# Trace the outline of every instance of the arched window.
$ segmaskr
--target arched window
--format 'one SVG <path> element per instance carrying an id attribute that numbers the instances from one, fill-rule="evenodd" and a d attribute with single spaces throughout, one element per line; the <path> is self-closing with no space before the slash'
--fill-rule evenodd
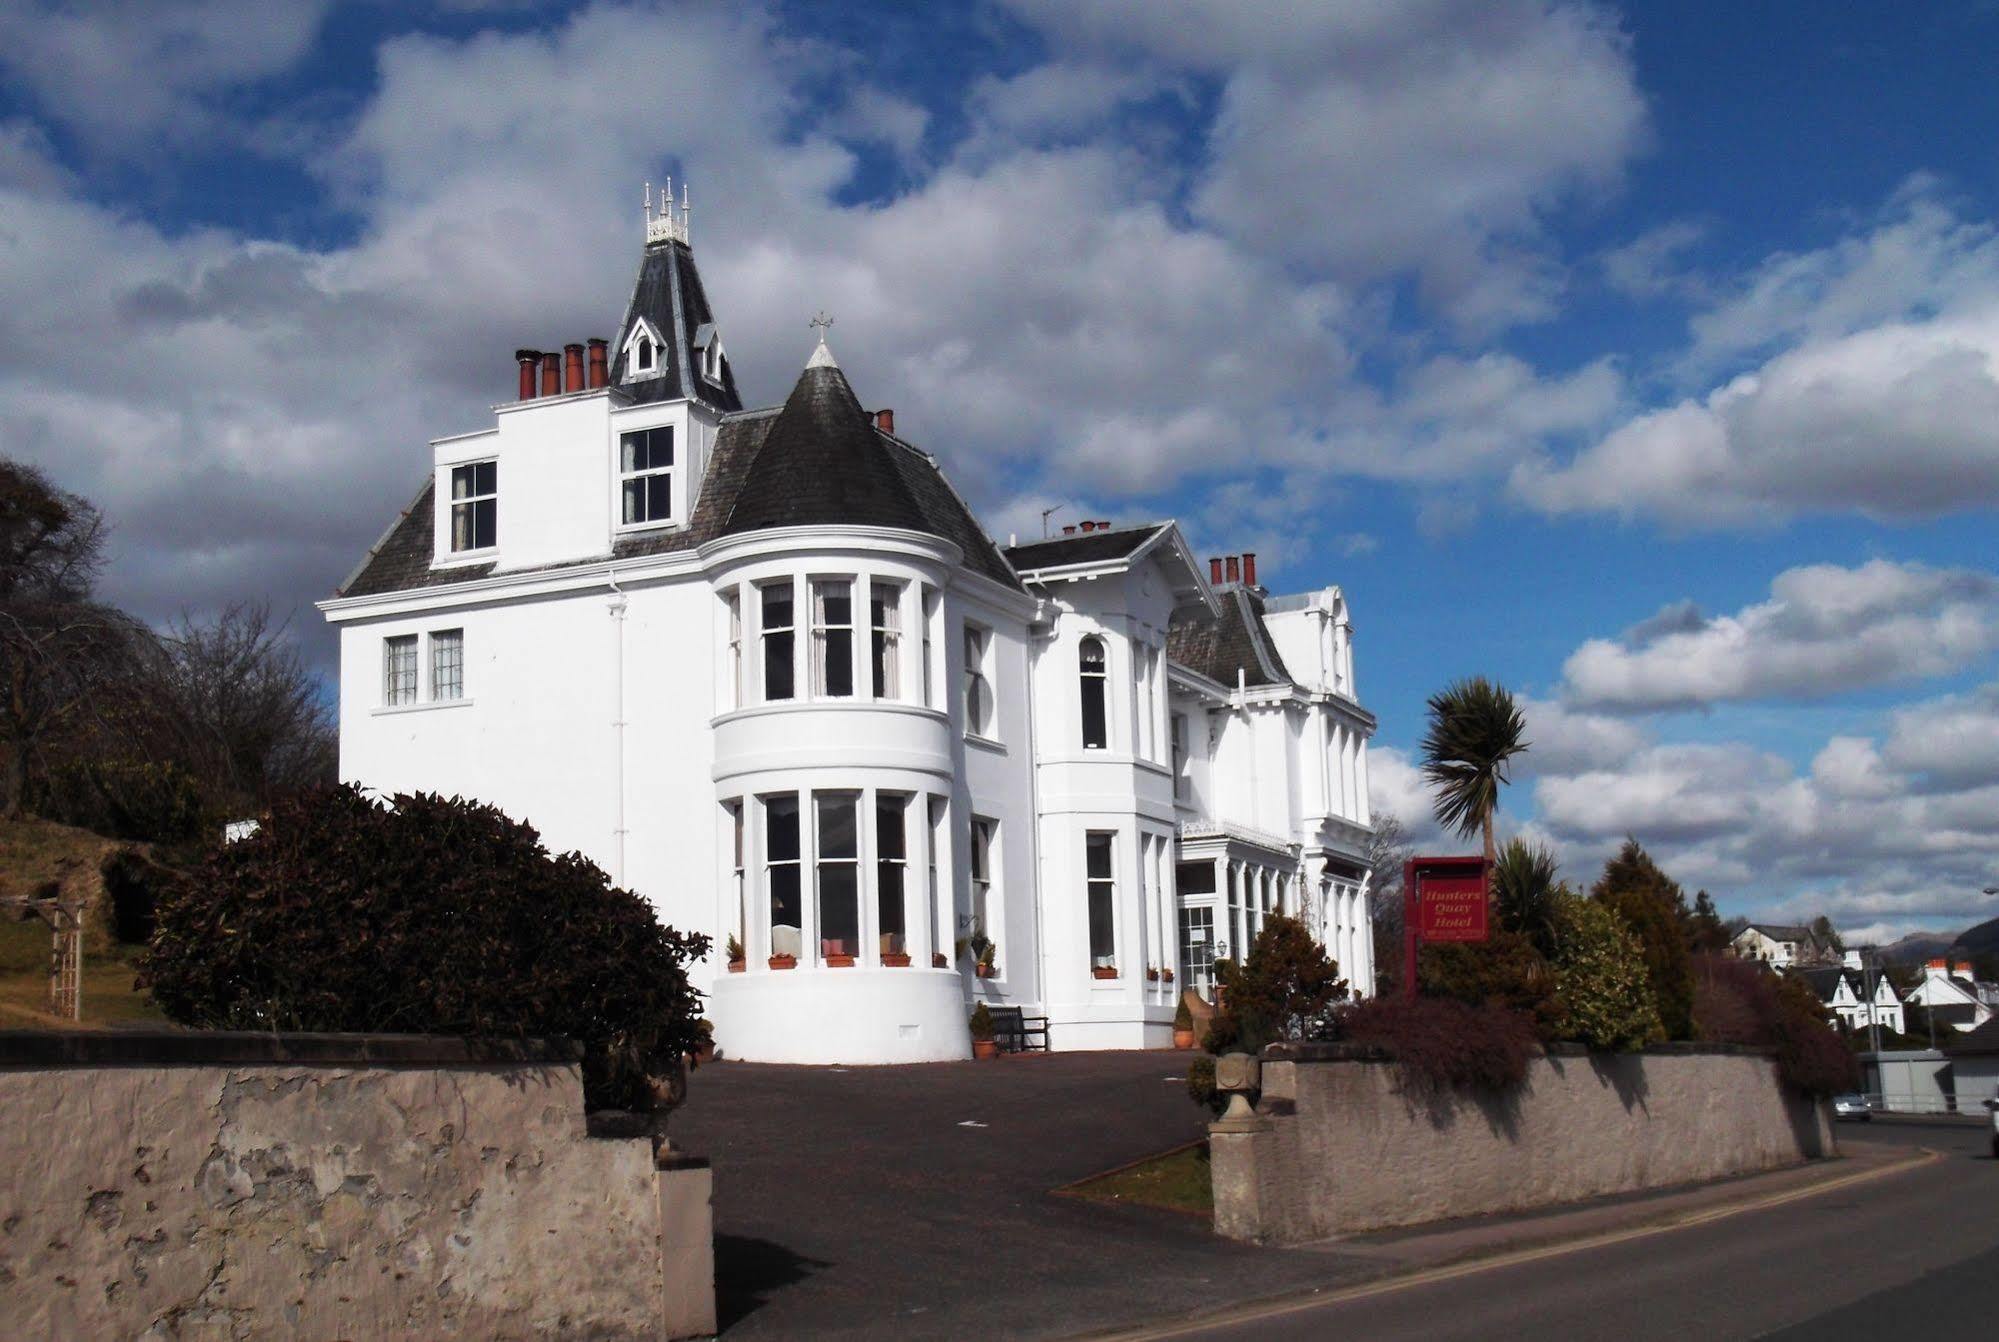
<path id="1" fill-rule="evenodd" d="M 649 338 L 641 337 L 637 345 L 637 366 L 640 371 L 650 371 L 654 365 L 654 347 Z"/>
<path id="2" fill-rule="evenodd" d="M 1079 645 L 1083 746 L 1087 749 L 1103 749 L 1107 747 L 1107 682 L 1106 651 L 1103 641 L 1095 636 L 1088 636 Z"/>

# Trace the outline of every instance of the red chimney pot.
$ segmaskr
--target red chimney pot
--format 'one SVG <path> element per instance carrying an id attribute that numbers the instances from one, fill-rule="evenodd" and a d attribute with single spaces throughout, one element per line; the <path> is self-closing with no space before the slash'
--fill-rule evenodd
<path id="1" fill-rule="evenodd" d="M 588 341 L 588 386 L 593 389 L 608 386 L 608 365 L 607 340 L 603 338 L 593 338 Z"/>
<path id="2" fill-rule="evenodd" d="M 1238 583 L 1241 579 L 1240 561 L 1238 557 L 1232 555 L 1227 557 L 1225 563 L 1226 579 L 1227 583 Z"/>
<path id="3" fill-rule="evenodd" d="M 529 349 L 518 349 L 514 355 L 519 366 L 518 400 L 534 399 L 536 393 L 535 370 L 542 356 L 540 351 Z"/>
<path id="4" fill-rule="evenodd" d="M 1211 585 L 1220 585 L 1223 581 L 1223 560 L 1219 557 L 1209 557 Z"/>
<path id="5" fill-rule="evenodd" d="M 569 343 L 564 346 L 563 373 L 563 389 L 565 393 L 585 390 L 584 371 L 584 346 L 580 343 Z"/>
<path id="6" fill-rule="evenodd" d="M 1243 580 L 1246 585 L 1253 587 L 1257 586 L 1256 559 L 1254 552 L 1245 552 L 1242 557 L 1243 571 Z"/>
<path id="7" fill-rule="evenodd" d="M 892 408 L 883 408 L 876 411 L 874 417 L 877 428 L 883 432 L 893 434 L 895 430 L 894 412 Z"/>
<path id="8" fill-rule="evenodd" d="M 1078 528 L 1073 524 L 1065 524 L 1062 529 L 1065 536 L 1070 535 L 1074 535 Z"/>
<path id="9" fill-rule="evenodd" d="M 541 360 L 541 384 L 540 393 L 543 397 L 560 394 L 561 390 L 561 373 L 560 364 L 561 356 L 557 353 L 549 352 L 543 354 Z"/>

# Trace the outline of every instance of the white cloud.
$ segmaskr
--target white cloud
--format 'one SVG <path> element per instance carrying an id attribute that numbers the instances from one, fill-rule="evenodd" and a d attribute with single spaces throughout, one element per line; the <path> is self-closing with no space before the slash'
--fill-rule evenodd
<path id="1" fill-rule="evenodd" d="M 1705 236 L 1706 226 L 1690 220 L 1675 220 L 1650 229 L 1628 243 L 1605 251 L 1599 259 L 1606 283 L 1615 290 L 1636 298 L 1699 294 L 1705 286 L 1686 270 L 1680 256 Z"/>
<path id="2" fill-rule="evenodd" d="M 1540 457 L 1521 463 L 1510 482 L 1517 497 L 1548 513 L 1600 512 L 1653 516 L 1694 528 L 1768 522 L 1808 513 L 1854 513 L 1880 519 L 1922 518 L 1999 504 L 1999 312 L 1999 236 L 1988 224 L 1961 222 L 1920 180 L 1899 193 L 1879 226 L 1814 252 L 1774 256 L 1749 276 L 1736 292 L 1695 317 L 1682 371 L 1691 375 L 1780 347 L 1761 362 L 1704 394 L 1635 416 L 1568 461 Z"/>
<path id="3" fill-rule="evenodd" d="M 1589 639 L 1564 664 L 1564 693 L 1572 702 L 1617 711 L 1640 711 L 1773 697 L 1825 696 L 1860 687 L 1952 673 L 1970 665 L 1999 645 L 1999 576 L 1875 560 L 1853 568 L 1819 564 L 1786 570 L 1772 582 L 1771 599 L 1730 615 L 1704 618 L 1684 605 L 1670 607 L 1620 640 Z"/>
<path id="4" fill-rule="evenodd" d="M 1413 272 L 1432 301 L 1467 329 L 1485 329 L 1546 315 L 1561 281 L 1544 250 L 1540 220 L 1553 207 L 1613 182 L 1647 135 L 1647 116 L 1624 37 L 1602 13 L 1586 5 L 1459 3 L 1316 6 L 1219 0 L 1172 7 L 1142 4 L 1075 6 L 1052 0 L 1016 0 L 1015 7 L 1052 33 L 1060 48 L 1087 56 L 1132 59 L 1221 79 L 1220 111 L 1194 201 L 1205 223 L 1257 250 L 1358 281 Z"/>
<path id="5" fill-rule="evenodd" d="M 125 154 L 193 140 L 219 125 L 210 96 L 277 75 L 297 63 L 316 37 L 331 0 L 182 0 L 172 4 L 127 0 L 79 6 L 42 0 L 16 0 L 0 9 L 0 70 L 51 115 L 100 149 Z"/>

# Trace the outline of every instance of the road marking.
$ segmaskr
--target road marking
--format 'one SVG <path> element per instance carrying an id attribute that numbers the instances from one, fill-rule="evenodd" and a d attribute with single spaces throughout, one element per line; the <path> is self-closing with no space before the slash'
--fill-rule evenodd
<path id="1" fill-rule="evenodd" d="M 1517 1250 L 1504 1251 L 1331 1290 L 1318 1289 L 1302 1296 L 1251 1304 L 1177 1322 L 1080 1335 L 1096 1342 L 1143 1342 L 1188 1336 L 1215 1329 L 1297 1314 L 1329 1305 L 1380 1296 L 1411 1288 L 1636 1240 L 1726 1219 L 1747 1212 L 1767 1209 L 1905 1171 L 1943 1158 L 1936 1150 L 1921 1147 L 1915 1156 L 1886 1165 L 1799 1188 L 1674 1216 L 1645 1224 Z"/>
<path id="2" fill-rule="evenodd" d="M 971 1120 L 965 1120 L 959 1122 L 957 1126 L 968 1128 L 984 1128 L 989 1127 L 987 1123 Z"/>

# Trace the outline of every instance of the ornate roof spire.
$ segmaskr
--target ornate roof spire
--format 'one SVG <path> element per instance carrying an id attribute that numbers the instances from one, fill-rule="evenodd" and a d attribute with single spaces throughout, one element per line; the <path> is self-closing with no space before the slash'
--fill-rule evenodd
<path id="1" fill-rule="evenodd" d="M 672 181 L 670 176 L 659 199 L 658 214 L 654 212 L 650 182 L 646 182 L 644 212 L 646 241 L 648 245 L 674 241 L 690 246 L 689 213 L 686 202 L 687 184 L 683 178 L 681 201 L 677 208 L 673 199 Z"/>
<path id="2" fill-rule="evenodd" d="M 838 364 L 831 353 L 826 341 L 826 332 L 834 323 L 834 319 L 821 310 L 807 325 L 818 332 L 818 344 L 806 365 L 807 369 L 818 368 L 838 368 Z"/>

